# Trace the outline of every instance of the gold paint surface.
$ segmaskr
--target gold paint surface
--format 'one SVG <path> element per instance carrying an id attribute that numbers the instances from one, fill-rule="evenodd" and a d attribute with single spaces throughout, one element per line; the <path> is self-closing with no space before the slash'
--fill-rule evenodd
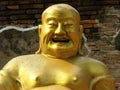
<path id="1" fill-rule="evenodd" d="M 40 46 L 38 51 L 34 54 L 30 55 L 25 55 L 14 58 L 7 63 L 0 72 L 0 90 L 115 90 L 114 80 L 110 74 L 106 66 L 101 62 L 97 60 L 88 57 L 80 56 L 79 53 L 81 46 L 82 33 L 83 31 L 80 25 L 80 16 L 78 11 L 71 6 L 66 4 L 57 4 L 49 7 L 43 12 L 42 17 L 42 23 L 39 27 L 38 31 L 39 31 Z"/>

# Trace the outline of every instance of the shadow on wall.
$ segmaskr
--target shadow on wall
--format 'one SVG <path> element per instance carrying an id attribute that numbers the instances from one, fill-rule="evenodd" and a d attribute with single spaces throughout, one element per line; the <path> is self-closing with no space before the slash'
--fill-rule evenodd
<path id="1" fill-rule="evenodd" d="M 39 46 L 38 34 L 37 30 L 27 31 L 23 32 L 14 30 L 7 30 L 9 31 L 4 31 L 1 33 L 0 34 L 0 43 L 1 41 L 0 48 L 0 68 L 9 60 L 14 57 L 18 56 L 18 55 L 33 54 L 36 52 Z"/>

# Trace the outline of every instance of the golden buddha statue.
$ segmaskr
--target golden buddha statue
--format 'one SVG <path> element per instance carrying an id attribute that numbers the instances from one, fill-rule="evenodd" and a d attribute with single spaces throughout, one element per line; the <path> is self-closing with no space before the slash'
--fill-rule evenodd
<path id="1" fill-rule="evenodd" d="M 29 55 L 25 55 L 14 58 L 7 63 L 0 72 L 0 90 L 115 90 L 114 80 L 110 74 L 106 66 L 101 62 L 91 58 L 80 55 L 81 49 L 81 45 L 82 33 L 83 31 L 80 25 L 80 17 L 79 13 L 76 9 L 69 5 L 65 4 L 56 4 L 47 8 L 42 14 L 42 23 L 39 27 L 39 31 L 40 47 L 36 54 Z"/>

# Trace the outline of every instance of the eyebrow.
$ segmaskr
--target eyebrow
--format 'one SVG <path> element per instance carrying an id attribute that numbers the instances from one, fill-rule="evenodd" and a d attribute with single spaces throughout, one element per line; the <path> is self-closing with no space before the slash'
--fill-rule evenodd
<path id="1" fill-rule="evenodd" d="M 60 19 L 53 17 L 49 17 L 51 18 L 47 18 L 47 22 L 51 20 L 59 21 L 63 21 L 63 20 L 59 18 Z M 72 18 L 65 18 L 65 21 L 70 21 L 68 20 L 73 21 L 75 20 Z"/>
<path id="2" fill-rule="evenodd" d="M 57 19 L 53 17 L 49 17 L 51 18 L 47 18 L 47 21 L 53 20 L 57 21 Z"/>

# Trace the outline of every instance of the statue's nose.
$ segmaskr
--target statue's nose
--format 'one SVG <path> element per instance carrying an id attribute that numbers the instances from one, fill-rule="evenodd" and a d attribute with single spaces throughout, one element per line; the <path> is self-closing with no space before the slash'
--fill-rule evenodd
<path id="1" fill-rule="evenodd" d="M 56 30 L 55 29 L 55 34 L 66 34 L 66 32 L 62 24 L 59 24 Z"/>

